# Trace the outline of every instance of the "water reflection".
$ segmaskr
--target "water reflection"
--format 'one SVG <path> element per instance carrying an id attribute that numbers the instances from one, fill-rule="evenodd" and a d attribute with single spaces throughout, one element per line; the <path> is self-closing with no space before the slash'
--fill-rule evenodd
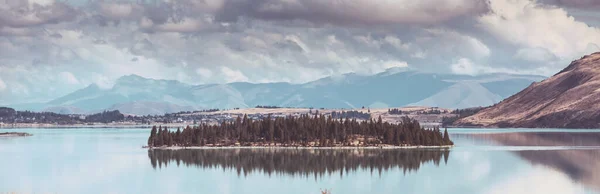
<path id="1" fill-rule="evenodd" d="M 360 169 L 368 169 L 372 172 L 376 171 L 380 174 L 384 171 L 393 168 L 403 169 L 404 173 L 418 170 L 421 165 L 432 161 L 438 167 L 442 159 L 447 164 L 450 151 L 446 149 L 416 150 L 368 149 L 335 150 L 327 149 L 210 149 L 184 149 L 182 150 L 148 150 L 148 155 L 153 168 L 163 168 L 174 163 L 178 166 L 182 164 L 188 166 L 193 166 L 203 168 L 218 168 L 236 170 L 239 176 L 255 172 L 262 172 L 270 175 L 274 173 L 296 176 L 319 176 L 337 173 L 341 176 Z"/>
<path id="2" fill-rule="evenodd" d="M 536 165 L 543 165 L 560 171 L 566 174 L 574 181 L 579 182 L 600 192 L 600 133 L 574 133 L 552 132 L 544 132 L 542 133 L 511 133 L 489 134 L 476 134 L 460 135 L 477 139 L 491 141 L 506 146 L 540 146 L 557 149 L 525 149 L 513 152 L 522 158 Z"/>

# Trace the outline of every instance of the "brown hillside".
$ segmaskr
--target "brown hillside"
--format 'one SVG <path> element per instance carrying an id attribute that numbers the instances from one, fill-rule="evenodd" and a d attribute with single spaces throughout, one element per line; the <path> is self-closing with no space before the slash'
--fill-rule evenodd
<path id="1" fill-rule="evenodd" d="M 502 127 L 557 128 L 600 128 L 600 52 L 587 55 L 578 60 L 574 61 L 565 69 L 553 76 L 540 82 L 534 83 L 522 91 L 489 108 L 485 109 L 474 115 L 457 121 L 454 125 L 465 126 Z"/>

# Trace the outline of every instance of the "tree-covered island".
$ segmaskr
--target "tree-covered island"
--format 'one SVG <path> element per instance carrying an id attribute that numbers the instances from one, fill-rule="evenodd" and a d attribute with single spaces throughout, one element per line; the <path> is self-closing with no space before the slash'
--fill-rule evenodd
<path id="1" fill-rule="evenodd" d="M 446 130 L 442 134 L 439 128 L 427 129 L 420 126 L 418 121 L 405 117 L 398 124 L 385 122 L 379 117 L 376 121 L 372 119 L 359 121 L 355 119 L 336 119 L 331 117 L 320 115 L 311 116 L 307 115 L 302 115 L 298 117 L 283 117 L 271 118 L 271 116 L 258 120 L 248 119 L 246 115 L 242 118 L 238 117 L 235 121 L 222 123 L 218 125 L 203 124 L 192 127 L 188 126 L 182 130 L 178 129 L 174 131 L 161 126 L 152 128 L 148 141 L 148 147 L 152 148 L 157 147 L 233 147 L 237 146 L 248 147 L 254 146 L 269 147 L 362 147 L 423 146 L 448 146 L 453 145 Z"/>

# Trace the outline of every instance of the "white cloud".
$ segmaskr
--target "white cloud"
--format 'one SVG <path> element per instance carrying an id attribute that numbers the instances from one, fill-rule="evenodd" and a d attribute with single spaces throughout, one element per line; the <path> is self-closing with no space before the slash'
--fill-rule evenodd
<path id="1" fill-rule="evenodd" d="M 415 58 L 423 59 L 428 55 L 425 52 L 421 51 L 417 51 L 417 52 L 411 54 L 410 57 Z"/>
<path id="2" fill-rule="evenodd" d="M 4 91 L 7 87 L 7 86 L 1 78 L 0 80 L 0 91 Z"/>
<path id="3" fill-rule="evenodd" d="M 532 62 L 546 62 L 554 60 L 557 60 L 557 57 L 545 48 L 522 48 L 517 51 L 517 52 L 514 57 L 515 58 L 524 60 Z"/>
<path id="4" fill-rule="evenodd" d="M 563 59 L 570 59 L 580 57 L 590 44 L 600 45 L 600 30 L 589 26 L 585 23 L 576 20 L 563 9 L 558 7 L 544 6 L 537 5 L 536 1 L 526 0 L 495 0 L 490 2 L 491 11 L 478 19 L 480 26 L 495 36 L 514 45 L 521 46 L 528 48 L 542 48 Z"/>
<path id="5" fill-rule="evenodd" d="M 114 80 L 107 77 L 101 74 L 95 73 L 93 73 L 93 83 L 97 85 L 99 88 L 104 89 L 110 89 L 112 88 L 114 84 Z"/>
<path id="6" fill-rule="evenodd" d="M 451 69 L 453 73 L 457 74 L 476 75 L 481 72 L 480 71 L 479 69 L 470 59 L 466 58 L 460 58 L 459 60 L 451 65 Z"/>
<path id="7" fill-rule="evenodd" d="M 70 72 L 61 72 L 60 75 L 65 82 L 69 84 L 80 84 L 79 80 Z"/>
<path id="8" fill-rule="evenodd" d="M 133 5 L 126 3 L 103 3 L 98 7 L 100 7 L 99 11 L 105 16 L 110 18 L 113 19 L 120 19 L 129 17 L 133 10 Z"/>
<path id="9" fill-rule="evenodd" d="M 221 72 L 225 77 L 226 82 L 243 82 L 248 81 L 248 79 L 242 72 L 238 70 L 234 70 L 228 67 L 221 67 Z"/>
<path id="10" fill-rule="evenodd" d="M 204 79 L 212 77 L 213 73 L 210 69 L 202 68 L 197 68 L 196 71 L 196 73 L 202 77 Z"/>
<path id="11" fill-rule="evenodd" d="M 388 69 L 388 68 L 401 67 L 408 67 L 408 66 L 407 62 L 401 61 L 391 61 L 383 63 L 383 68 Z"/>
<path id="12" fill-rule="evenodd" d="M 286 37 L 285 35 L 285 40 L 290 41 L 294 43 L 301 48 L 303 52 L 309 53 L 312 50 L 296 35 L 287 35 Z"/>
<path id="13" fill-rule="evenodd" d="M 495 67 L 483 64 L 476 63 L 472 60 L 468 58 L 461 58 L 456 61 L 450 65 L 450 70 L 451 68 L 452 73 L 456 74 L 471 75 L 479 75 L 493 73 L 505 73 L 509 74 L 532 75 L 544 75 L 551 74 L 556 72 L 549 68 L 542 66 L 536 68 L 528 69 L 524 69 L 517 67 L 516 69 L 503 67 Z"/>
<path id="14" fill-rule="evenodd" d="M 391 45 L 395 47 L 396 49 L 403 50 L 405 51 L 409 49 L 410 45 L 411 44 L 406 44 L 402 42 L 399 38 L 393 36 L 389 36 L 389 35 L 384 38 L 385 42 L 386 42 Z"/>
<path id="15" fill-rule="evenodd" d="M 203 21 L 193 18 L 185 18 L 178 22 L 170 21 L 163 24 L 158 24 L 158 25 L 151 23 L 146 23 L 149 21 L 145 20 L 143 25 L 147 25 L 152 24 L 152 26 L 147 28 L 152 31 L 165 32 L 179 32 L 183 33 L 196 32 L 202 30 L 207 24 L 206 25 Z"/>
<path id="16" fill-rule="evenodd" d="M 35 5 L 35 4 L 43 6 L 47 6 L 51 5 L 56 1 L 52 0 L 28 0 L 28 1 L 30 5 Z"/>
<path id="17" fill-rule="evenodd" d="M 417 43 L 431 44 L 432 49 L 435 50 L 437 54 L 458 54 L 462 56 L 468 56 L 475 59 L 480 59 L 488 57 L 491 55 L 491 50 L 487 45 L 477 38 L 466 34 L 460 33 L 454 30 L 448 29 L 435 28 L 433 29 L 427 29 L 426 32 L 432 37 L 423 38 Z"/>

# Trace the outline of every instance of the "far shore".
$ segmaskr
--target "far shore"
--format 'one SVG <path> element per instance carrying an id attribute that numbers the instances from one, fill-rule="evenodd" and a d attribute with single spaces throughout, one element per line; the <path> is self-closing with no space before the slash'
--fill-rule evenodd
<path id="1" fill-rule="evenodd" d="M 19 132 L 2 132 L 1 134 L 0 132 L 0 137 L 19 137 L 32 136 L 32 134 Z"/>
<path id="2" fill-rule="evenodd" d="M 6 129 L 29 128 L 150 128 L 153 126 L 159 125 L 164 127 L 173 128 L 178 128 L 176 127 L 185 128 L 187 125 L 191 126 L 194 124 L 186 123 L 164 124 L 160 124 L 154 123 L 150 125 L 144 124 L 104 124 L 100 123 L 96 124 L 74 124 L 70 125 L 48 124 L 40 124 L 20 123 L 15 124 L 0 124 L 0 129 Z"/>
<path id="3" fill-rule="evenodd" d="M 164 150 L 174 150 L 197 149 L 207 149 L 205 150 L 214 149 L 332 149 L 330 150 L 341 149 L 347 150 L 350 149 L 449 149 L 453 147 L 453 145 L 433 146 L 394 146 L 386 145 L 384 146 L 364 146 L 362 147 L 358 146 L 352 147 L 354 146 L 327 147 L 314 147 L 300 146 L 296 147 L 288 146 L 290 147 L 280 146 L 214 146 L 216 147 L 208 146 L 191 146 L 187 147 L 179 146 L 172 146 L 152 147 L 144 146 L 141 148 Z"/>

